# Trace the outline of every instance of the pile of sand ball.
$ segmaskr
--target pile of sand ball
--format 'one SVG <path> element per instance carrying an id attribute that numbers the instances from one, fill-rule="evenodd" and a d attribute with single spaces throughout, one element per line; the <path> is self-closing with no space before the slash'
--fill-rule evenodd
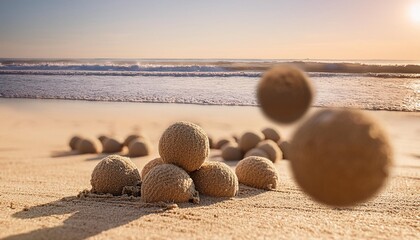
<path id="1" fill-rule="evenodd" d="M 296 131 L 290 144 L 290 156 L 293 173 L 296 180 L 300 187 L 313 198 L 322 203 L 335 206 L 349 206 L 366 200 L 373 196 L 384 184 L 389 174 L 389 168 L 392 162 L 392 150 L 387 137 L 385 133 L 376 121 L 360 111 L 350 110 L 322 110 L 315 114 Z"/>
<path id="2" fill-rule="evenodd" d="M 239 162 L 237 166 L 235 171 L 239 181 L 241 183 L 248 186 L 261 189 L 272 190 L 277 189 L 279 185 L 279 176 L 273 162 L 266 158 L 254 156 L 250 156 L 245 158 Z"/>

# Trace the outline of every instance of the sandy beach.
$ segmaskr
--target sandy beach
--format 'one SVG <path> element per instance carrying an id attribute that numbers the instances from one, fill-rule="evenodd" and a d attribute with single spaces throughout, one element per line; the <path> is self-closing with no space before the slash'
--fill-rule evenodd
<path id="1" fill-rule="evenodd" d="M 298 124 L 278 126 L 267 121 L 256 107 L 205 106 L 182 104 L 158 104 L 12 99 L 0 99 L 0 217 L 0 239 L 159 239 L 202 238 L 219 239 L 260 239 L 264 238 L 287 239 L 420 239 L 420 113 L 376 111 L 368 112 L 381 121 L 391 137 L 395 152 L 395 165 L 389 182 L 377 198 L 353 208 L 334 209 L 314 202 L 299 190 L 293 179 L 287 159 L 275 164 L 282 179 L 279 191 L 263 191 L 240 185 L 239 195 L 231 199 L 213 198 L 202 195 L 200 204 L 146 204 L 135 198 L 122 197 L 86 198 L 78 197 L 79 192 L 90 188 L 90 173 L 104 154 L 76 155 L 70 152 L 67 145 L 69 138 L 76 133 L 91 138 L 103 133 L 123 140 L 129 133 L 140 132 L 150 137 L 155 150 L 151 156 L 132 159 L 140 170 L 150 160 L 157 156 L 157 145 L 160 135 L 169 124 L 178 120 L 187 120 L 201 125 L 209 135 L 215 139 L 241 133 L 247 130 L 259 130 L 268 126 L 277 128 L 284 139 L 288 139 Z M 219 150 L 211 150 L 211 161 L 221 161 Z M 237 162 L 227 162 L 233 169 Z"/>

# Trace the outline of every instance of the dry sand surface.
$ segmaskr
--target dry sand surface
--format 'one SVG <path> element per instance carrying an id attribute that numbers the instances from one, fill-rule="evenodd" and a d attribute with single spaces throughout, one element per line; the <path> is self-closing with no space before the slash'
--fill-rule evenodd
<path id="1" fill-rule="evenodd" d="M 283 160 L 276 164 L 281 177 L 281 186 L 279 191 L 262 191 L 241 185 L 239 195 L 233 199 L 210 198 L 202 195 L 200 204 L 145 204 L 138 199 L 125 197 L 81 198 L 77 196 L 79 192 L 90 188 L 90 174 L 97 163 L 105 155 L 99 154 L 75 155 L 68 151 L 67 141 L 74 133 L 89 137 L 106 134 L 121 140 L 130 133 L 138 131 L 148 136 L 154 145 L 153 155 L 132 159 L 140 170 L 150 160 L 157 156 L 157 145 L 160 135 L 169 124 L 177 120 L 185 120 L 200 124 L 215 139 L 235 133 L 239 134 L 247 130 L 259 130 L 268 126 L 279 129 L 283 138 L 288 138 L 296 126 L 277 126 L 264 119 L 257 107 L 231 107 L 164 104 L 114 103 L 71 101 L 0 99 L 0 239 L 172 239 L 176 238 L 247 239 L 265 238 L 286 239 L 332 238 L 343 239 L 420 239 L 420 113 L 411 113 L 376 111 L 370 113 L 380 120 L 387 129 L 393 141 L 396 161 L 392 176 L 387 187 L 375 199 L 354 208 L 335 209 L 315 203 L 300 191 L 294 182 L 289 167 L 289 162 Z M 220 161 L 219 151 L 212 150 L 210 159 Z M 228 162 L 234 168 L 237 162 Z"/>

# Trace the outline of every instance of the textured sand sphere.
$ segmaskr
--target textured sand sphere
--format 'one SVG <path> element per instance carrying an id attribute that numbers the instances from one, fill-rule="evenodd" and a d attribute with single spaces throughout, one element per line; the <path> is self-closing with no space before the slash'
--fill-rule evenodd
<path id="1" fill-rule="evenodd" d="M 279 140 L 278 145 L 280 148 L 283 154 L 283 159 L 289 159 L 289 154 L 288 154 L 290 146 L 290 143 L 287 141 L 280 141 Z"/>
<path id="2" fill-rule="evenodd" d="M 98 164 L 93 170 L 91 178 L 92 192 L 97 193 L 102 193 L 104 194 L 109 193 L 115 195 L 121 195 L 122 191 L 125 186 L 135 186 L 139 184 L 141 180 L 139 172 L 137 168 L 134 164 L 129 158 L 123 157 L 116 155 L 110 155 L 101 160 Z"/>
<path id="3" fill-rule="evenodd" d="M 268 159 L 261 157 L 252 156 L 242 159 L 238 164 L 236 168 L 236 174 L 240 183 L 252 187 L 269 190 L 277 189 L 279 185 L 279 177 L 276 169 L 273 163 Z"/>
<path id="4" fill-rule="evenodd" d="M 129 151 L 128 155 L 131 157 L 137 157 L 146 156 L 150 154 L 152 150 L 152 147 L 150 142 L 145 139 L 136 139 L 132 141 L 131 141 L 128 146 Z"/>
<path id="5" fill-rule="evenodd" d="M 269 158 L 272 162 L 276 162 L 282 159 L 283 157 L 282 151 L 281 150 L 277 144 L 277 143 L 271 140 L 264 140 L 257 145 L 257 149 L 261 149 L 262 150 L 268 154 L 268 160 Z"/>
<path id="6" fill-rule="evenodd" d="M 244 155 L 245 158 L 250 156 L 254 156 L 263 157 L 268 159 L 269 157 L 268 153 L 261 149 L 257 148 L 254 148 L 250 150 Z"/>
<path id="7" fill-rule="evenodd" d="M 257 90 L 257 98 L 263 112 L 266 116 L 274 121 L 282 123 L 290 123 L 300 118 L 306 112 L 310 105 L 313 97 L 313 92 L 311 84 L 309 80 L 305 74 L 297 68 L 289 66 L 281 65 L 268 70 L 263 76 L 258 85 Z"/>
<path id="8" fill-rule="evenodd" d="M 236 144 L 234 144 L 230 143 L 223 146 L 221 150 L 222 150 L 221 155 L 224 160 L 229 161 L 234 161 L 241 160 L 243 157 L 243 153 Z"/>
<path id="9" fill-rule="evenodd" d="M 159 142 L 159 152 L 161 157 L 165 163 L 171 163 L 181 167 L 186 171 L 191 172 L 199 168 L 208 156 L 209 152 L 209 143 L 207 135 L 202 128 L 194 124 L 187 122 L 177 122 L 166 129 L 162 135 Z"/>
<path id="10" fill-rule="evenodd" d="M 199 193 L 196 191 L 195 186 L 193 181 L 187 173 L 182 169 L 172 164 L 163 164 L 155 167 L 150 170 L 143 180 L 141 191 L 141 197 L 143 201 L 148 202 L 157 202 L 161 201 L 166 202 L 188 202 L 199 203 Z"/>
<path id="11" fill-rule="evenodd" d="M 222 149 L 223 146 L 230 143 L 235 143 L 236 141 L 232 138 L 224 138 L 222 139 L 221 139 L 216 143 L 214 148 L 217 149 Z"/>
<path id="12" fill-rule="evenodd" d="M 237 177 L 230 167 L 224 163 L 218 162 L 211 162 L 207 161 L 197 170 L 191 173 L 191 178 L 193 179 L 196 189 L 202 194 L 215 197 L 232 197 L 236 195 L 238 191 L 238 181 Z"/>
<path id="13" fill-rule="evenodd" d="M 256 132 L 245 132 L 241 137 L 239 140 L 238 144 L 240 149 L 244 152 L 246 152 L 253 148 L 257 146 L 258 143 L 264 139 L 264 135 L 262 133 Z"/>
<path id="14" fill-rule="evenodd" d="M 101 150 L 100 143 L 95 139 L 81 139 L 77 144 L 76 148 L 78 152 L 82 154 L 93 153 L 99 153 Z"/>
<path id="15" fill-rule="evenodd" d="M 389 168 L 392 162 L 392 149 L 385 134 L 375 121 L 360 111 L 342 110 L 324 110 L 317 113 L 304 123 L 296 132 L 290 144 L 290 159 L 294 177 L 302 189 L 317 201 L 334 206 L 350 206 L 368 199 L 374 195 L 383 185 L 388 176 Z"/>
<path id="16" fill-rule="evenodd" d="M 103 148 L 102 152 L 107 153 L 115 153 L 120 152 L 122 151 L 123 145 L 119 142 L 116 140 L 112 138 L 107 138 L 102 141 Z"/>
<path id="17" fill-rule="evenodd" d="M 70 145 L 71 150 L 76 150 L 78 142 L 81 140 L 82 140 L 82 138 L 78 136 L 74 136 L 70 139 L 69 143 L 69 147 Z"/>
<path id="18" fill-rule="evenodd" d="M 128 136 L 126 136 L 128 137 L 124 140 L 123 145 L 128 147 L 131 142 L 132 141 L 143 137 L 137 134 L 133 134 Z"/>
<path id="19" fill-rule="evenodd" d="M 164 164 L 163 160 L 159 157 L 160 158 L 156 158 L 148 162 L 143 168 L 141 172 L 141 178 L 144 179 L 147 173 L 153 168 L 159 165 Z"/>
<path id="20" fill-rule="evenodd" d="M 266 128 L 262 130 L 262 132 L 266 140 L 269 139 L 275 142 L 278 142 L 280 139 L 280 135 L 275 129 L 271 128 Z"/>

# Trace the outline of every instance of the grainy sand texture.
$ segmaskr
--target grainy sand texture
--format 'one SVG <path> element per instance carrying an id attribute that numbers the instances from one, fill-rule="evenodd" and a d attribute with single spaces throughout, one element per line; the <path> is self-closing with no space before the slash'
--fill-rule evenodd
<path id="1" fill-rule="evenodd" d="M 395 151 L 395 164 L 389 182 L 376 198 L 352 208 L 331 208 L 312 201 L 295 185 L 288 160 L 281 160 L 275 164 L 280 176 L 279 190 L 265 191 L 240 185 L 238 195 L 233 198 L 214 198 L 201 195 L 199 204 L 145 203 L 135 197 L 92 196 L 81 191 L 89 189 L 92 170 L 106 154 L 89 154 L 79 155 L 69 150 L 68 141 L 74 135 L 91 138 L 104 134 L 122 142 L 127 135 L 134 133 L 145 134 L 150 140 L 154 149 L 151 155 L 132 159 L 140 171 L 147 162 L 158 157 L 157 148 L 160 136 L 167 127 L 176 121 L 189 121 L 199 125 L 215 139 L 241 134 L 247 131 L 259 131 L 266 127 L 278 129 L 283 139 L 288 140 L 298 123 L 291 125 L 277 125 L 265 119 L 257 107 L 232 107 L 165 104 L 114 103 L 100 102 L 0 99 L 0 239 L 202 239 L 353 239 L 420 239 L 420 113 L 373 111 L 368 112 L 380 121 L 390 135 Z M 211 149 L 210 161 L 222 161 L 219 150 Z M 234 169 L 238 161 L 228 161 L 228 165 Z M 309 115 L 319 109 L 311 109 Z"/>

